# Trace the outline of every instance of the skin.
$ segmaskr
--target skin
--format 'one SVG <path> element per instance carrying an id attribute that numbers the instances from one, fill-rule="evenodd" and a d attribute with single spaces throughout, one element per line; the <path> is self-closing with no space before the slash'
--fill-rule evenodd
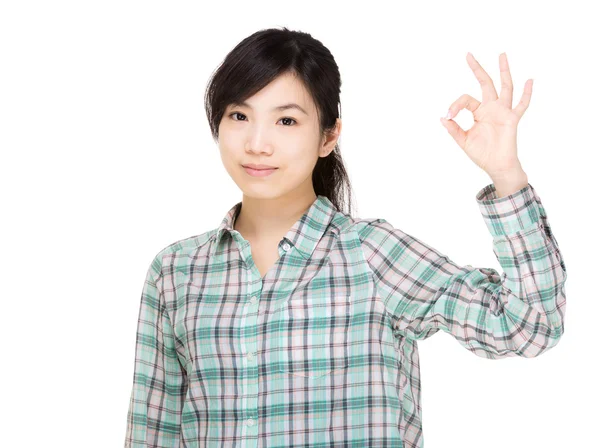
<path id="1" fill-rule="evenodd" d="M 501 92 L 499 97 L 492 80 L 471 53 L 467 53 L 467 62 L 482 88 L 482 103 L 469 95 L 464 94 L 451 104 L 447 116 L 439 119 L 456 142 L 472 161 L 489 175 L 495 185 L 498 198 L 513 194 L 528 185 L 528 179 L 517 156 L 517 126 L 530 103 L 533 80 L 529 78 L 525 84 L 523 94 L 517 106 L 512 109 L 513 93 L 513 85 L 506 54 L 500 54 L 499 61 L 501 80 Z M 474 124 L 468 131 L 464 131 L 453 119 L 461 109 L 466 109 L 473 113 Z"/>
<path id="2" fill-rule="evenodd" d="M 227 172 L 243 193 L 242 209 L 234 225 L 235 230 L 239 231 L 245 239 L 260 243 L 269 242 L 276 243 L 308 209 L 317 198 L 312 183 L 312 173 L 319 157 L 326 157 L 333 150 L 341 132 L 341 120 L 337 118 L 336 127 L 331 134 L 320 137 L 316 106 L 302 82 L 292 74 L 283 74 L 246 101 L 250 107 L 228 105 L 219 126 L 219 148 L 222 161 Z M 249 175 L 241 165 L 249 163 L 264 164 L 279 168 L 268 177 L 254 177 Z M 308 114 L 296 109 L 273 111 L 275 107 L 293 102 L 301 106 Z"/>
<path id="3" fill-rule="evenodd" d="M 333 150 L 341 132 L 341 119 L 337 120 L 335 129 L 331 134 L 321 137 L 319 130 L 316 106 L 301 81 L 291 74 L 284 74 L 247 100 L 248 106 L 228 106 L 219 126 L 219 149 L 223 163 L 229 175 L 243 192 L 242 210 L 234 226 L 246 239 L 260 242 L 275 241 L 282 237 L 310 206 L 316 198 L 311 178 L 314 167 L 319 157 L 325 157 Z M 528 180 L 517 155 L 517 126 L 530 102 L 533 80 L 527 80 L 520 102 L 512 109 L 513 85 L 506 54 L 502 53 L 499 59 L 502 87 L 499 97 L 490 77 L 469 52 L 466 59 L 482 89 L 482 103 L 466 93 L 450 105 L 447 117 L 439 119 L 443 126 L 472 161 L 489 175 L 495 185 L 498 199 L 518 191 L 527 185 Z M 261 163 L 279 167 L 271 176 L 261 178 L 249 176 L 241 165 L 248 163 Z M 466 132 L 453 119 L 464 108 L 473 113 L 474 125 Z M 299 104 L 308 114 L 293 109 L 273 111 L 274 107 L 292 102 Z"/>

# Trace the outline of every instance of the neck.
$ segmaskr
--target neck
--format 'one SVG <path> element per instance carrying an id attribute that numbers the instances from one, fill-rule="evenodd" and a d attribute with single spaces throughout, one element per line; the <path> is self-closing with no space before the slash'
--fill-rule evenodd
<path id="1" fill-rule="evenodd" d="M 238 231 L 246 240 L 267 240 L 275 238 L 282 238 L 296 222 L 310 207 L 317 198 L 313 190 L 306 194 L 269 199 L 255 198 L 244 195 L 242 201 L 242 207 L 239 214 L 234 224 L 234 229 Z"/>

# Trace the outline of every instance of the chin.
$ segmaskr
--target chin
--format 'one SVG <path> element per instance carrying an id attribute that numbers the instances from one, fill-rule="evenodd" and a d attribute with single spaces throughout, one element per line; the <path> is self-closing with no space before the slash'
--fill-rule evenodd
<path id="1" fill-rule="evenodd" d="M 287 188 L 280 185 L 275 186 L 273 185 L 269 185 L 266 183 L 262 185 L 255 183 L 245 181 L 242 183 L 238 183 L 238 186 L 244 195 L 244 196 L 255 199 L 262 199 L 266 200 L 275 199 L 279 198 L 283 196 L 294 188 Z"/>

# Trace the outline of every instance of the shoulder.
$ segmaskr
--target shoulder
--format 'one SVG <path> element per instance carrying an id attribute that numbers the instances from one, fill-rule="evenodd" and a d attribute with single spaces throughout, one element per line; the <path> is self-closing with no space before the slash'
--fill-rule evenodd
<path id="1" fill-rule="evenodd" d="M 360 241 L 362 243 L 370 238 L 376 237 L 390 233 L 394 230 L 393 226 L 386 220 L 382 218 L 356 218 L 353 222 Z"/>
<path id="2" fill-rule="evenodd" d="M 160 276 L 164 267 L 171 262 L 174 258 L 183 257 L 188 253 L 201 251 L 207 247 L 209 242 L 216 233 L 216 229 L 212 229 L 201 234 L 191 236 L 173 241 L 159 250 L 154 256 L 150 266 L 156 277 Z"/>
<path id="3" fill-rule="evenodd" d="M 384 218 L 374 218 L 364 219 L 355 219 L 355 228 L 364 254 L 370 259 L 377 253 L 381 255 L 385 255 L 389 253 L 396 255 L 401 254 L 404 249 L 413 246 L 426 250 L 431 248 L 425 242 L 395 226 Z"/>

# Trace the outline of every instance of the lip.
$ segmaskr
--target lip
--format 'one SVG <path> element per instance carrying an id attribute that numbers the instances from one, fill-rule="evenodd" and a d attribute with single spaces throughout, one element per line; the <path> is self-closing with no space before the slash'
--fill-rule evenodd
<path id="1" fill-rule="evenodd" d="M 276 169 L 277 167 L 261 164 L 244 164 L 246 165 L 242 165 L 242 166 L 253 169 L 257 170 L 268 169 Z"/>
<path id="2" fill-rule="evenodd" d="M 255 169 L 245 166 L 243 166 L 244 170 L 250 175 L 254 177 L 265 177 L 270 175 L 277 170 L 277 168 L 267 169 Z"/>

